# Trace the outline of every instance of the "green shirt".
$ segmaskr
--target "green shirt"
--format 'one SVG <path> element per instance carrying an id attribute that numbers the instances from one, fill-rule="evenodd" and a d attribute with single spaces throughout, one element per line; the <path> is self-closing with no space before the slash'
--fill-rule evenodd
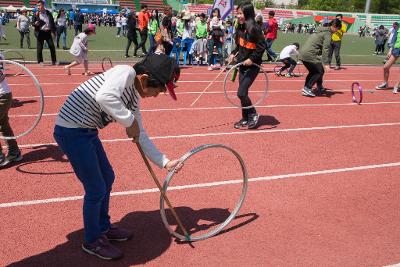
<path id="1" fill-rule="evenodd" d="M 300 60 L 317 64 L 318 63 L 329 64 L 328 57 L 329 49 L 331 41 L 332 34 L 329 27 L 320 27 L 317 29 L 317 33 L 309 35 L 305 43 L 301 47 L 299 53 L 299 58 Z"/>
<path id="2" fill-rule="evenodd" d="M 397 32 L 397 37 L 393 47 L 395 48 L 399 48 L 400 50 L 400 27 Z"/>
<path id="3" fill-rule="evenodd" d="M 157 22 L 157 20 L 156 19 L 152 19 L 151 21 L 150 19 L 149 28 L 149 32 L 151 35 L 155 35 L 157 32 L 158 27 Z"/>
<path id="4" fill-rule="evenodd" d="M 199 38 L 207 38 L 207 24 L 206 22 L 202 23 L 201 21 L 198 21 L 196 25 L 196 37 Z"/>

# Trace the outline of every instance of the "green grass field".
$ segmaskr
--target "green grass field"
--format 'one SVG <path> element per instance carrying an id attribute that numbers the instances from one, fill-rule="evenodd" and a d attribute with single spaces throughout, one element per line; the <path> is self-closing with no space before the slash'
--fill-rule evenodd
<path id="1" fill-rule="evenodd" d="M 133 58 L 124 59 L 124 53 L 127 41 L 125 37 L 116 38 L 116 28 L 102 27 L 97 27 L 97 35 L 90 37 L 89 46 L 89 59 L 92 61 L 99 61 L 104 57 L 110 57 L 114 61 L 129 61 L 136 60 Z M 382 64 L 383 56 L 376 56 L 372 55 L 375 47 L 373 38 L 360 38 L 354 35 L 346 35 L 343 41 L 341 53 L 342 64 Z M 26 49 L 26 40 L 24 44 L 25 49 L 19 49 L 19 34 L 14 26 L 15 22 L 11 22 L 5 26 L 7 40 L 0 40 L 0 50 L 15 49 L 22 53 L 27 61 L 36 61 L 36 38 L 34 37 L 33 30 L 31 30 L 31 49 Z M 304 43 L 309 34 L 286 34 L 279 32 L 278 37 L 273 46 L 274 51 L 279 51 L 285 46 L 294 42 Z M 67 50 L 57 49 L 57 60 L 62 62 L 74 60 Z M 72 44 L 74 30 L 68 30 L 67 37 L 67 43 L 68 47 Z M 50 61 L 50 56 L 49 49 L 44 49 L 44 55 L 45 61 Z M 133 44 L 130 51 L 131 56 L 133 53 Z M 60 47 L 62 45 L 60 39 Z"/>

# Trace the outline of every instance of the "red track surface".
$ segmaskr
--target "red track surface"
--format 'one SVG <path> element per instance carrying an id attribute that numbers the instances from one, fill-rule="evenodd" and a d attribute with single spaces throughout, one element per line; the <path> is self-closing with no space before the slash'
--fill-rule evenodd
<path id="1" fill-rule="evenodd" d="M 203 68 L 194 67 L 183 70 L 176 103 L 167 96 L 142 100 L 144 123 L 148 133 L 160 149 L 172 158 L 180 156 L 192 148 L 207 143 L 223 143 L 237 150 L 244 159 L 251 178 L 261 177 L 259 181 L 250 182 L 248 194 L 240 214 L 228 227 L 229 231 L 209 239 L 194 243 L 195 248 L 175 242 L 164 228 L 159 213 L 159 193 L 145 193 L 141 190 L 155 187 L 134 146 L 126 139 L 123 128 L 116 124 L 102 131 L 101 137 L 116 174 L 113 192 L 138 191 L 125 195 L 111 197 L 111 213 L 113 221 L 133 230 L 135 239 L 118 245 L 126 256 L 112 266 L 127 266 L 146 263 L 161 266 L 169 265 L 248 266 L 381 266 L 400 262 L 400 196 L 400 182 L 398 175 L 400 164 L 400 144 L 398 140 L 400 98 L 389 91 L 368 92 L 381 80 L 382 67 L 348 67 L 343 71 L 326 73 L 325 84 L 334 93 L 329 97 L 305 98 L 299 92 L 305 78 L 285 79 L 269 74 L 270 84 L 268 98 L 257 111 L 262 115 L 260 129 L 253 131 L 235 131 L 231 125 L 240 117 L 240 110 L 231 108 L 224 98 L 222 91 L 222 77 L 208 89 L 193 108 L 189 106 L 215 76 L 217 72 L 208 72 Z M 81 196 L 83 192 L 67 161 L 59 151 L 52 137 L 55 116 L 66 97 L 85 77 L 74 71 L 78 75 L 65 76 L 61 68 L 35 66 L 29 66 L 42 83 L 45 95 L 45 113 L 40 123 L 33 133 L 18 140 L 24 155 L 24 162 L 0 171 L 0 233 L 2 244 L 0 248 L 0 266 L 90 266 L 111 265 L 80 251 L 82 237 L 81 200 L 63 200 L 58 198 Z M 228 184 L 222 186 L 171 191 L 170 196 L 184 222 L 196 225 L 223 220 L 239 194 L 240 185 Z M 216 155 L 209 155 L 190 165 L 175 178 L 173 185 L 187 185 L 239 179 L 230 162 L 221 162 Z M 20 100 L 20 105 L 10 111 L 15 132 L 23 131 L 33 121 L 38 105 L 33 96 L 37 95 L 28 77 L 9 77 L 8 81 L 13 87 L 14 97 Z M 351 104 L 350 84 L 358 80 L 365 90 L 363 105 Z M 33 201 L 56 198 L 40 204 L 27 204 L 20 201 Z M 391 78 L 400 77 L 399 68 L 393 68 Z M 261 91 L 263 82 L 256 82 L 253 91 Z M 165 171 L 155 169 L 160 178 L 165 176 Z M 14 206 L 4 207 L 13 202 Z"/>

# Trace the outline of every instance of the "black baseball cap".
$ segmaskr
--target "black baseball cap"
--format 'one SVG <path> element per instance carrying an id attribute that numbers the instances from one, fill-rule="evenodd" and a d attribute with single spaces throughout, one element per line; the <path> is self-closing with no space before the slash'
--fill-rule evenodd
<path id="1" fill-rule="evenodd" d="M 180 71 L 179 67 L 172 58 L 169 57 L 164 54 L 150 54 L 141 61 L 134 66 L 136 70 L 142 68 L 157 80 L 163 85 L 164 85 L 173 99 L 178 100 L 175 93 L 176 83 L 178 80 L 180 75 Z"/>

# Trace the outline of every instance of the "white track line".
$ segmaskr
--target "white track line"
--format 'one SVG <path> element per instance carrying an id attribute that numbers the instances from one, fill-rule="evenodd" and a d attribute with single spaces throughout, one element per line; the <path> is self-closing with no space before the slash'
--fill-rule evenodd
<path id="1" fill-rule="evenodd" d="M 258 182 L 292 178 L 319 175 L 367 170 L 373 169 L 395 167 L 400 167 L 400 162 L 389 163 L 369 165 L 332 169 L 322 170 L 315 171 L 287 174 L 268 176 L 257 177 L 248 179 L 249 182 Z M 35 205 L 40 204 L 45 204 L 61 202 L 74 201 L 83 199 L 83 196 L 71 196 L 69 197 L 62 197 L 45 199 L 0 203 L 0 208 L 4 208 Z M 202 183 L 168 187 L 168 191 L 184 190 L 198 188 L 206 188 L 226 185 L 241 184 L 244 180 L 239 179 L 235 180 L 227 180 L 216 182 Z M 147 189 L 134 190 L 115 192 L 111 193 L 111 196 L 117 196 L 136 195 L 148 193 L 154 193 L 159 191 L 158 188 L 149 188 Z"/>
<path id="2" fill-rule="evenodd" d="M 297 90 L 268 90 L 268 93 L 297 93 L 301 92 L 301 88 Z M 175 92 L 176 95 L 184 95 L 199 94 L 203 92 L 199 91 L 183 91 L 181 92 Z M 377 93 L 374 95 L 378 95 L 382 93 L 381 92 L 387 91 L 388 92 L 390 90 L 385 90 L 377 91 L 374 89 L 364 89 L 363 92 L 366 93 Z M 44 95 L 44 98 L 62 98 L 70 96 L 62 94 L 60 95 Z M 13 96 L 14 99 L 27 99 L 38 98 L 41 96 Z M 207 91 L 203 93 L 206 94 L 224 94 L 224 92 L 222 91 Z M 332 91 L 335 92 L 351 92 L 351 89 L 336 89 Z M 263 93 L 266 91 L 262 90 L 251 90 L 250 94 L 251 93 Z M 227 90 L 227 93 L 232 93 L 236 94 L 238 90 Z M 398 97 L 391 94 L 394 97 Z"/>
<path id="3" fill-rule="evenodd" d="M 341 106 L 356 106 L 356 104 L 350 102 L 348 103 L 314 104 L 289 104 L 273 105 L 255 106 L 258 108 L 278 108 L 295 107 L 293 108 L 302 107 L 318 107 Z M 176 111 L 180 112 L 181 111 L 193 111 L 214 110 L 237 109 L 237 107 L 229 106 L 223 107 L 209 107 L 189 108 L 191 107 L 183 108 L 175 108 L 153 109 L 144 109 L 140 112 L 157 112 Z M 394 102 L 388 101 L 390 102 L 380 102 L 362 103 L 362 105 L 375 105 L 400 104 L 400 102 Z M 31 117 L 36 117 L 38 114 L 21 114 L 17 115 L 9 115 L 10 118 Z M 45 113 L 41 116 L 46 117 L 57 116 L 58 113 Z"/>
<path id="4" fill-rule="evenodd" d="M 269 129 L 253 131 L 245 131 L 223 132 L 211 133 L 193 134 L 179 135 L 159 136 L 155 136 L 149 138 L 152 140 L 177 139 L 210 137 L 219 136 L 227 136 L 244 135 L 265 134 L 269 134 L 285 132 L 299 132 L 316 131 L 338 129 L 366 128 L 375 127 L 400 126 L 400 122 L 392 122 L 388 123 L 384 123 L 348 125 L 321 126 L 317 127 L 296 128 L 278 129 Z M 131 142 L 131 138 L 119 138 L 117 139 L 102 139 L 101 141 L 105 143 L 122 142 Z M 28 144 L 18 146 L 21 148 L 31 148 L 39 146 L 58 145 L 54 143 Z"/>

